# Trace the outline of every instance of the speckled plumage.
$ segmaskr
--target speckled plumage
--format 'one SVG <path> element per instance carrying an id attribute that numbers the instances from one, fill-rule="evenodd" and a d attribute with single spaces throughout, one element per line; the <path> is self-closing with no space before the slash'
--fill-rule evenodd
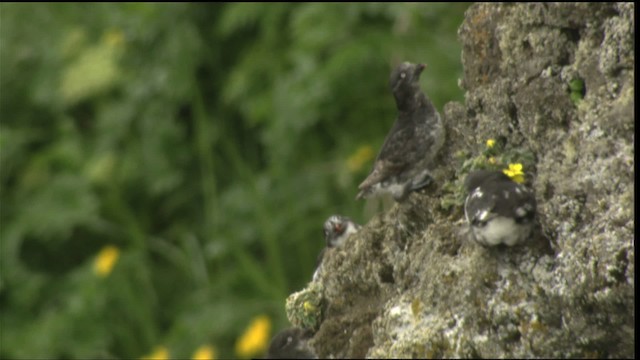
<path id="1" fill-rule="evenodd" d="M 338 247 L 343 245 L 344 241 L 352 234 L 356 233 L 361 227 L 359 224 L 357 224 L 347 217 L 339 215 L 332 215 L 323 223 L 323 229 L 326 245 L 326 247 L 322 249 L 317 259 L 317 268 L 313 276 L 314 281 L 318 277 L 321 270 L 322 261 L 328 248 Z"/>
<path id="2" fill-rule="evenodd" d="M 327 247 L 332 247 L 341 246 L 350 235 L 356 232 L 361 226 L 353 222 L 350 218 L 339 215 L 332 215 L 324 222 L 323 229 L 324 235 Z"/>
<path id="3" fill-rule="evenodd" d="M 272 338 L 265 359 L 317 359 L 317 357 L 307 342 L 311 336 L 310 332 L 301 328 L 293 327 L 282 330 Z"/>
<path id="4" fill-rule="evenodd" d="M 465 180 L 465 187 L 468 193 L 465 203 L 465 216 L 475 241 L 484 246 L 493 246 L 501 244 L 512 246 L 524 242 L 530 237 L 534 222 L 536 203 L 534 195 L 524 186 L 513 181 L 506 175 L 499 171 L 479 170 L 469 174 Z"/>
<path id="5" fill-rule="evenodd" d="M 440 115 L 426 95 L 420 90 L 419 77 L 425 65 L 405 62 L 396 67 L 391 74 L 389 84 L 395 99 L 397 108 L 399 113 L 379 152 L 370 174 L 359 186 L 359 192 L 356 199 L 365 198 L 386 192 L 390 193 L 396 201 L 403 201 L 411 191 L 417 190 L 429 184 L 431 180 L 430 172 L 434 159 L 444 143 L 444 129 Z"/>

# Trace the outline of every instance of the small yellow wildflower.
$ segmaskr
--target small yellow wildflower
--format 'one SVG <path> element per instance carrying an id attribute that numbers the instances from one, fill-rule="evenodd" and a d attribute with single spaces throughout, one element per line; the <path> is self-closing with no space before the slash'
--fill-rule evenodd
<path id="1" fill-rule="evenodd" d="M 101 277 L 105 277 L 109 275 L 113 268 L 119 257 L 120 250 L 116 247 L 112 245 L 109 245 L 102 248 L 96 257 L 94 264 L 94 270 L 97 275 Z"/>
<path id="2" fill-rule="evenodd" d="M 110 29 L 104 33 L 102 39 L 105 43 L 114 48 L 118 47 L 122 45 L 124 41 L 124 35 L 122 31 L 118 29 Z"/>
<path id="3" fill-rule="evenodd" d="M 496 141 L 493 139 L 488 139 L 486 142 L 487 149 L 488 148 L 493 148 L 495 145 Z"/>
<path id="4" fill-rule="evenodd" d="M 306 313 L 308 313 L 312 312 L 316 310 L 316 308 L 310 301 L 306 301 L 303 303 L 303 307 Z"/>
<path id="5" fill-rule="evenodd" d="M 520 163 L 516 163 L 514 164 L 509 164 L 509 168 L 507 169 L 503 169 L 503 173 L 510 177 L 512 180 L 518 183 L 524 183 L 524 174 L 522 170 L 524 166 Z"/>
<path id="6" fill-rule="evenodd" d="M 488 163 L 492 164 L 496 164 L 496 160 L 495 157 L 491 156 L 493 157 L 489 157 L 487 161 L 488 161 Z"/>
<path id="7" fill-rule="evenodd" d="M 373 159 L 374 153 L 372 147 L 369 145 L 363 145 L 358 148 L 347 160 L 347 167 L 351 172 L 355 172 L 359 171 L 362 167 L 364 165 L 372 159 Z"/>
<path id="8" fill-rule="evenodd" d="M 243 334 L 237 341 L 235 345 L 235 353 L 241 357 L 250 357 L 262 353 L 266 350 L 270 336 L 271 322 L 269 318 L 265 315 L 261 315 L 256 317 L 247 328 Z"/>
<path id="9" fill-rule="evenodd" d="M 216 355 L 216 351 L 214 347 L 210 345 L 204 345 L 196 349 L 196 350 L 192 356 L 192 360 L 211 360 L 215 359 Z"/>
<path id="10" fill-rule="evenodd" d="M 140 360 L 167 360 L 169 357 L 169 352 L 167 348 L 163 346 L 159 346 L 155 348 L 153 352 L 140 358 Z"/>

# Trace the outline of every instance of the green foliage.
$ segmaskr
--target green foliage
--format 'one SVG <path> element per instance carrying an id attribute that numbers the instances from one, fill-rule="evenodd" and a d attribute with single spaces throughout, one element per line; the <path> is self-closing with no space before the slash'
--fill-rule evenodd
<path id="1" fill-rule="evenodd" d="M 292 326 L 310 329 L 317 331 L 322 319 L 323 305 L 327 302 L 323 300 L 323 288 L 316 280 L 303 289 L 290 295 L 286 300 L 285 309 L 289 320 Z"/>
<path id="2" fill-rule="evenodd" d="M 363 145 L 378 149 L 396 114 L 386 83 L 393 64 L 405 60 L 428 63 L 421 85 L 440 109 L 445 102 L 462 98 L 456 82 L 460 74 L 460 49 L 455 36 L 467 4 L 313 3 L 143 4 L 0 4 L 0 251 L 0 358 L 137 358 L 164 344 L 173 358 L 188 358 L 202 343 L 214 344 L 220 357 L 232 357 L 234 342 L 251 319 L 262 312 L 273 318 L 275 330 L 285 326 L 285 297 L 311 280 L 316 256 L 323 244 L 321 225 L 333 213 L 345 214 L 363 223 L 362 204 L 354 201 L 357 183 L 368 173 L 370 162 L 354 170 L 345 161 Z M 121 250 L 112 272 L 102 278 L 93 270 L 93 262 L 100 248 L 111 243 Z"/>
<path id="3" fill-rule="evenodd" d="M 569 83 L 570 94 L 570 98 L 574 104 L 574 105 L 578 105 L 578 104 L 584 97 L 586 90 L 584 84 L 584 80 L 583 80 L 579 78 L 573 78 Z"/>
<path id="4" fill-rule="evenodd" d="M 440 206 L 445 210 L 449 210 L 453 208 L 462 210 L 467 194 L 464 184 L 465 179 L 469 173 L 475 170 L 484 169 L 496 171 L 500 171 L 509 170 L 511 165 L 520 164 L 522 169 L 521 173 L 522 181 L 531 181 L 532 176 L 536 163 L 535 156 L 531 150 L 524 148 L 514 147 L 508 144 L 508 139 L 501 137 L 496 140 L 492 139 L 493 145 L 486 144 L 483 150 L 476 156 L 463 151 L 455 154 L 456 164 L 454 164 L 456 169 L 456 180 L 443 185 L 443 191 L 440 200 Z M 512 177 L 515 182 L 517 178 Z M 507 175 L 512 176 L 507 171 Z"/>

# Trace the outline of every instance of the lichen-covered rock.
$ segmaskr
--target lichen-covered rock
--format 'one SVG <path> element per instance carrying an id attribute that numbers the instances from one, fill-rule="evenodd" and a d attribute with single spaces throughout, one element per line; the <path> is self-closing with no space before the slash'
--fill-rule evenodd
<path id="1" fill-rule="evenodd" d="M 555 3 L 502 4 L 483 3 L 470 6 L 459 32 L 463 48 L 465 104 L 449 103 L 443 110 L 448 136 L 438 175 L 439 183 L 425 192 L 412 194 L 408 201 L 376 217 L 325 258 L 322 277 L 323 299 L 322 322 L 311 343 L 320 357 L 632 357 L 634 353 L 634 169 L 634 3 Z M 460 161 L 455 154 L 479 154 L 488 138 L 507 138 L 506 149 L 526 149 L 535 155 L 535 166 L 526 170 L 538 203 L 538 229 L 534 244 L 506 249 L 485 249 L 467 240 L 464 231 L 463 215 L 459 206 L 443 208 L 438 200 L 454 187 L 446 185 L 458 181 Z"/>
<path id="2" fill-rule="evenodd" d="M 317 282 L 311 282 L 307 287 L 300 291 L 292 294 L 288 297 L 285 304 L 285 308 L 288 319 L 293 326 L 313 330 L 317 330 L 322 318 L 322 307 L 323 293 L 322 284 Z"/>

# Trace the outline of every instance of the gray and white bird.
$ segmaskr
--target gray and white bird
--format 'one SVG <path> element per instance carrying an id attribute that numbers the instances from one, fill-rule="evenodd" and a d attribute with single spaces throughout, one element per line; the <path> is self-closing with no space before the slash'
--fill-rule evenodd
<path id="1" fill-rule="evenodd" d="M 339 215 L 332 215 L 324 222 L 323 229 L 326 245 L 328 248 L 341 246 L 350 235 L 355 233 L 362 227 L 358 224 L 357 224 L 347 217 Z"/>
<path id="2" fill-rule="evenodd" d="M 468 193 L 464 204 L 465 216 L 475 241 L 484 246 L 494 246 L 502 244 L 512 246 L 525 242 L 531 235 L 533 229 L 536 209 L 536 201 L 533 193 L 524 186 L 513 181 L 506 175 L 500 171 L 478 170 L 469 174 L 465 180 L 465 187 Z"/>
<path id="3" fill-rule="evenodd" d="M 355 234 L 361 227 L 360 225 L 354 222 L 350 218 L 340 215 L 332 215 L 324 222 L 323 229 L 326 247 L 321 250 L 317 260 L 317 267 L 313 276 L 313 280 L 316 280 L 321 271 L 323 259 L 326 253 L 327 249 L 342 246 L 347 238 L 352 234 Z"/>
<path id="4" fill-rule="evenodd" d="M 420 75 L 424 68 L 425 64 L 415 64 L 404 62 L 396 67 L 391 73 L 389 84 L 395 99 L 398 115 L 377 156 L 370 174 L 359 186 L 359 192 L 356 199 L 365 198 L 389 192 L 397 202 L 404 201 L 410 192 L 423 188 L 432 181 L 430 173 L 432 169 L 434 160 L 444 143 L 445 131 L 440 115 L 430 100 L 421 90 L 419 84 Z"/>
<path id="5" fill-rule="evenodd" d="M 273 337 L 271 341 L 265 357 L 267 359 L 317 359 L 317 356 L 308 344 L 308 341 L 311 337 L 311 332 L 302 328 L 292 327 L 281 331 Z"/>

